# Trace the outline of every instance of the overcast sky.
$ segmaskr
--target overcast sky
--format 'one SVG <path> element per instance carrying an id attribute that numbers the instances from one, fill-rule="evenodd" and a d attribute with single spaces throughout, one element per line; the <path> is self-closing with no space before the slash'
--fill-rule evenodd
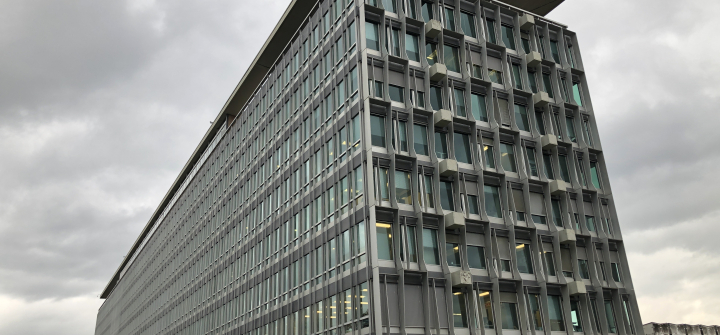
<path id="1" fill-rule="evenodd" d="M 93 334 L 98 307 L 103 303 L 98 296 L 280 17 L 289 1 L 211 1 L 165 0 L 93 1 L 4 0 L 0 2 L 0 273 L 0 334 Z M 577 32 L 643 321 L 720 324 L 720 250 L 716 239 L 720 234 L 720 110 L 720 45 L 718 41 L 720 2 L 696 0 L 568 0 L 548 16 Z"/>

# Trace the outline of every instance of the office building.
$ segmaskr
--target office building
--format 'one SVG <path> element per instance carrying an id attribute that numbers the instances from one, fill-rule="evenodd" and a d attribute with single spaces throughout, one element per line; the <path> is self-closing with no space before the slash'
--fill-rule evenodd
<path id="1" fill-rule="evenodd" d="M 568 27 L 543 17 L 561 1 L 494 1 L 354 0 L 293 1 L 101 295 L 106 300 L 98 313 L 96 334 L 249 334 L 253 335 L 370 334 L 643 334 L 641 322 L 577 37 Z"/>

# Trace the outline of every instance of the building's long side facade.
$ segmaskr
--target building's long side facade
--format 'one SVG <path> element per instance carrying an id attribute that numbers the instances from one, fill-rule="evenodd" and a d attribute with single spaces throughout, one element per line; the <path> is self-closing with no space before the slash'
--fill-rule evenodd
<path id="1" fill-rule="evenodd" d="M 576 36 L 564 26 L 501 3 L 487 2 L 402 0 L 368 1 L 298 1 L 313 8 L 247 103 L 228 117 L 153 225 L 153 230 L 102 295 L 108 298 L 98 312 L 96 334 L 272 334 L 434 334 L 511 335 L 576 333 L 629 335 L 643 332 Z"/>

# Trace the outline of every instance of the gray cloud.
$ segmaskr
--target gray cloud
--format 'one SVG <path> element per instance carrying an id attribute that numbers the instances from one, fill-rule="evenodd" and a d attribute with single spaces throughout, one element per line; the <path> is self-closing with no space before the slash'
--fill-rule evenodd
<path id="1" fill-rule="evenodd" d="M 0 78 L 0 256 L 0 333 L 25 334 L 71 334 L 92 333 L 101 291 L 138 234 L 285 9 L 289 0 L 240 3 L 224 0 L 219 2 L 131 0 L 125 2 L 11 0 L 0 3 L 0 49 L 3 55 Z M 715 176 L 720 159 L 718 123 L 720 62 L 714 56 L 720 48 L 713 35 L 720 25 L 714 14 L 720 5 L 709 1 L 606 1 L 567 0 L 549 18 L 569 25 L 579 38 L 612 184 L 640 302 L 644 321 L 720 323 L 720 289 L 713 281 L 720 273 L 720 257 L 711 238 L 718 233 L 720 182 Z"/>

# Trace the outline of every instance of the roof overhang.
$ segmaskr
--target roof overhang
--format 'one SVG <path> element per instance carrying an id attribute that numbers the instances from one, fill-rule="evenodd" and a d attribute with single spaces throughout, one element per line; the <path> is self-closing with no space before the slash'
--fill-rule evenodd
<path id="1" fill-rule="evenodd" d="M 151 231 L 162 213 L 202 155 L 216 134 L 225 122 L 228 116 L 236 116 L 258 88 L 262 81 L 298 30 L 315 5 L 315 1 L 293 0 L 290 4 L 242 78 L 202 139 L 166 194 L 126 256 L 99 297 L 106 300 L 119 281 L 121 274 L 140 247 Z"/>
<path id="2" fill-rule="evenodd" d="M 519 8 L 537 15 L 544 16 L 549 13 L 565 0 L 500 0 L 509 5 Z"/>

